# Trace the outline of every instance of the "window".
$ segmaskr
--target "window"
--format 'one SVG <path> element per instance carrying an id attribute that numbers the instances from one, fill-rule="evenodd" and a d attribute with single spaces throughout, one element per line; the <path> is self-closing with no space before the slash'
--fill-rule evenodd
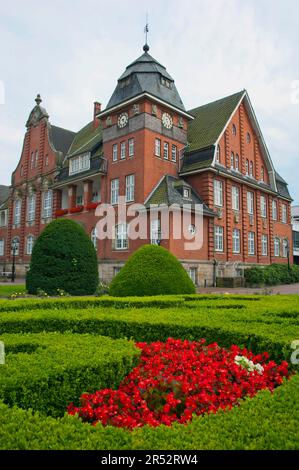
<path id="1" fill-rule="evenodd" d="M 231 152 L 231 166 L 230 164 L 232 170 L 233 168 L 234 170 L 235 165 L 234 154 L 235 153 Z"/>
<path id="2" fill-rule="evenodd" d="M 219 252 L 223 252 L 224 245 L 223 242 L 223 236 L 224 230 L 223 232 L 223 227 L 219 226 L 215 226 L 214 229 L 214 235 L 215 251 Z"/>
<path id="3" fill-rule="evenodd" d="M 262 218 L 266 218 L 267 216 L 267 205 L 266 198 L 265 196 L 261 196 L 260 198 L 261 210 L 261 216 Z"/>
<path id="4" fill-rule="evenodd" d="M 91 240 L 95 249 L 96 251 L 97 249 L 97 235 L 96 228 L 93 228 L 91 232 Z"/>
<path id="5" fill-rule="evenodd" d="M 15 256 L 19 256 L 20 248 L 20 241 L 18 237 L 16 237 L 12 239 L 12 246 L 15 246 Z M 13 254 L 13 250 L 11 250 L 12 255 Z"/>
<path id="6" fill-rule="evenodd" d="M 190 268 L 189 269 L 189 275 L 194 284 L 196 285 L 198 284 L 197 277 L 198 277 L 197 275 L 198 271 L 196 267 L 192 267 Z"/>
<path id="7" fill-rule="evenodd" d="M 159 139 L 155 139 L 155 155 L 159 157 L 161 156 L 161 140 Z"/>
<path id="8" fill-rule="evenodd" d="M 248 254 L 250 255 L 254 255 L 255 253 L 255 233 L 253 232 L 249 232 L 248 235 Z"/>
<path id="9" fill-rule="evenodd" d="M 214 204 L 217 206 L 223 206 L 223 186 L 222 182 L 218 180 L 214 180 Z"/>
<path id="10" fill-rule="evenodd" d="M 31 169 L 35 168 L 34 167 L 35 159 L 34 152 L 32 152 L 31 155 Z"/>
<path id="11" fill-rule="evenodd" d="M 234 229 L 233 232 L 233 253 L 237 254 L 240 253 L 240 230 L 238 229 Z"/>
<path id="12" fill-rule="evenodd" d="M 250 160 L 246 159 L 246 176 L 250 175 L 249 174 L 249 161 Z"/>
<path id="13" fill-rule="evenodd" d="M 76 198 L 76 205 L 78 206 L 82 206 L 83 204 L 83 195 L 78 195 Z"/>
<path id="14" fill-rule="evenodd" d="M 90 154 L 88 153 L 70 159 L 70 169 L 68 173 L 73 174 L 88 170 L 90 169 Z"/>
<path id="15" fill-rule="evenodd" d="M 35 155 L 35 167 L 39 166 L 38 165 L 38 159 L 39 157 L 38 150 L 36 150 Z"/>
<path id="16" fill-rule="evenodd" d="M 48 166 L 49 164 L 49 158 L 47 154 L 45 157 L 45 163 L 44 161 L 45 166 Z"/>
<path id="17" fill-rule="evenodd" d="M 20 172 L 20 173 L 21 178 L 24 174 L 24 169 L 23 165 L 21 165 Z"/>
<path id="18" fill-rule="evenodd" d="M 261 181 L 264 181 L 264 168 L 262 165 L 261 170 Z"/>
<path id="19" fill-rule="evenodd" d="M 176 162 L 177 160 L 177 149 L 176 145 L 172 145 L 172 162 Z"/>
<path id="20" fill-rule="evenodd" d="M 247 192 L 247 210 L 248 214 L 254 214 L 254 194 L 251 192 Z"/>
<path id="21" fill-rule="evenodd" d="M 121 270 L 121 267 L 119 266 L 114 266 L 113 269 L 113 274 L 114 278 Z"/>
<path id="22" fill-rule="evenodd" d="M 156 220 L 151 220 L 151 244 L 155 245 L 159 245 L 161 240 L 161 223 L 159 219 L 154 219 Z"/>
<path id="23" fill-rule="evenodd" d="M 282 255 L 284 258 L 287 258 L 288 254 L 288 240 L 284 239 L 282 245 L 283 252 Z"/>
<path id="24" fill-rule="evenodd" d="M 34 194 L 30 196 L 29 195 L 28 202 L 28 207 L 27 218 L 28 222 L 31 222 L 35 220 L 35 206 L 36 198 Z"/>
<path id="25" fill-rule="evenodd" d="M 189 199 L 190 197 L 190 189 L 188 188 L 184 188 L 183 191 L 183 197 Z"/>
<path id="26" fill-rule="evenodd" d="M 239 211 L 240 207 L 239 198 L 239 188 L 235 186 L 232 186 L 232 209 L 235 210 Z"/>
<path id="27" fill-rule="evenodd" d="M 100 196 L 98 192 L 99 191 L 94 191 L 92 194 L 92 202 L 99 202 L 100 200 Z"/>
<path id="28" fill-rule="evenodd" d="M 293 231 L 293 247 L 294 251 L 299 251 L 299 231 Z"/>
<path id="29" fill-rule="evenodd" d="M 135 183 L 135 175 L 130 175 L 126 176 L 126 202 L 134 201 Z"/>
<path id="30" fill-rule="evenodd" d="M 14 213 L 14 223 L 15 225 L 19 225 L 21 222 L 21 199 L 17 199 L 15 202 Z"/>
<path id="31" fill-rule="evenodd" d="M 122 223 L 116 226 L 115 235 L 115 249 L 127 249 L 128 247 L 128 228 L 126 224 Z"/>
<path id="32" fill-rule="evenodd" d="M 236 126 L 233 124 L 232 127 L 232 132 L 233 136 L 236 136 L 237 132 Z"/>
<path id="33" fill-rule="evenodd" d="M 276 237 L 274 240 L 274 255 L 275 257 L 279 257 L 280 255 L 280 239 Z"/>
<path id="34" fill-rule="evenodd" d="M 262 246 L 262 256 L 267 256 L 268 254 L 268 236 L 264 234 L 264 236 L 263 234 L 261 238 Z"/>
<path id="35" fill-rule="evenodd" d="M 112 148 L 112 156 L 113 162 L 117 161 L 118 157 L 118 145 L 116 144 L 114 144 Z"/>
<path id="36" fill-rule="evenodd" d="M 27 237 L 26 250 L 27 255 L 32 255 L 32 253 L 34 242 L 34 237 L 31 235 L 30 235 Z"/>
<path id="37" fill-rule="evenodd" d="M 120 152 L 121 150 L 120 157 L 121 159 L 125 159 L 126 155 L 126 142 L 121 142 L 120 147 L 121 145 L 121 149 Z"/>
<path id="38" fill-rule="evenodd" d="M 116 204 L 118 203 L 119 195 L 119 179 L 114 179 L 112 180 L 111 181 L 111 204 Z"/>
<path id="39" fill-rule="evenodd" d="M 273 220 L 277 220 L 277 203 L 274 199 L 272 202 L 272 216 Z"/>
<path id="40" fill-rule="evenodd" d="M 4 256 L 4 248 L 5 244 L 4 243 L 4 239 L 1 238 L 0 241 L 0 256 Z"/>
<path id="41" fill-rule="evenodd" d="M 251 136 L 249 132 L 247 132 L 246 136 L 246 140 L 247 144 L 250 144 L 251 140 Z"/>
<path id="42" fill-rule="evenodd" d="M 236 154 L 235 159 L 235 170 L 238 171 L 239 171 L 239 156 L 240 155 Z"/>
<path id="43" fill-rule="evenodd" d="M 287 208 L 286 204 L 282 204 L 282 217 L 281 219 L 283 223 L 287 223 Z"/>
<path id="44" fill-rule="evenodd" d="M 216 162 L 219 163 L 220 163 L 221 150 L 219 145 L 217 146 L 216 157 Z"/>
<path id="45" fill-rule="evenodd" d="M 0 227 L 6 227 L 7 225 L 7 210 L 2 210 L 4 211 L 0 211 Z"/>
<path id="46" fill-rule="evenodd" d="M 52 191 L 50 190 L 48 190 L 44 192 L 43 197 L 43 218 L 50 218 L 52 215 Z"/>
<path id="47" fill-rule="evenodd" d="M 253 177 L 253 163 L 254 162 L 250 161 L 250 177 Z"/>
<path id="48" fill-rule="evenodd" d="M 129 139 L 129 157 L 135 156 L 134 155 L 134 138 L 130 138 L 132 139 Z"/>
<path id="49" fill-rule="evenodd" d="M 169 145 L 166 141 L 164 144 L 164 159 L 168 160 L 169 158 Z"/>

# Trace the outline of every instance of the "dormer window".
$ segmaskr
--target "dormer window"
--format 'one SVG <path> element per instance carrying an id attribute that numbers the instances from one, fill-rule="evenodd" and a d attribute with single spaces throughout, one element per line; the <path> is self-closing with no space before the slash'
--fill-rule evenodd
<path id="1" fill-rule="evenodd" d="M 128 78 L 121 81 L 120 83 L 120 87 L 123 88 L 129 85 L 130 83 L 130 77 L 128 77 Z"/>
<path id="2" fill-rule="evenodd" d="M 85 154 L 71 158 L 69 164 L 69 173 L 70 175 L 82 172 L 90 169 L 90 155 L 91 154 L 87 153 Z"/>
<path id="3" fill-rule="evenodd" d="M 187 199 L 190 199 L 190 188 L 183 188 L 183 197 Z"/>
<path id="4" fill-rule="evenodd" d="M 167 88 L 171 88 L 171 82 L 163 77 L 161 77 L 161 81 L 162 85 L 166 86 Z"/>

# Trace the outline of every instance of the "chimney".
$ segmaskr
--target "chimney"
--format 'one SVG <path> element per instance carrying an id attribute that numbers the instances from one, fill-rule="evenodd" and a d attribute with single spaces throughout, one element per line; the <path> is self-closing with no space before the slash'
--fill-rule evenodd
<path id="1" fill-rule="evenodd" d="M 93 126 L 95 130 L 98 126 L 99 126 L 100 122 L 98 118 L 96 117 L 101 111 L 101 103 L 97 102 L 94 102 L 94 106 L 93 121 Z"/>

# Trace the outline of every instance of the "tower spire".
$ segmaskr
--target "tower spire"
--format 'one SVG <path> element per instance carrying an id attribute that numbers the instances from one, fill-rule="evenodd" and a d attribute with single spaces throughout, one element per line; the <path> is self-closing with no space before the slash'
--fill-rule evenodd
<path id="1" fill-rule="evenodd" d="M 145 37 L 145 44 L 143 48 L 144 52 L 146 52 L 146 54 L 149 50 L 148 41 L 147 43 L 148 39 L 149 26 L 148 19 L 148 12 L 146 15 L 146 24 L 144 29 Z"/>

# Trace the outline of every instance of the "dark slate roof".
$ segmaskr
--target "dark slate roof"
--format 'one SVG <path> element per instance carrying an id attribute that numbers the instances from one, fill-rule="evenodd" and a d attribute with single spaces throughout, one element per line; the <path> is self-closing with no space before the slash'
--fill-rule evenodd
<path id="1" fill-rule="evenodd" d="M 70 157 L 86 152 L 92 151 L 96 149 L 96 147 L 101 147 L 102 141 L 102 129 L 100 124 L 95 130 L 94 128 L 93 121 L 91 121 L 78 132 L 73 140 L 72 144 L 68 152 L 68 157 Z"/>
<path id="2" fill-rule="evenodd" d="M 52 125 L 50 125 L 49 128 L 49 134 L 50 140 L 56 150 L 61 152 L 65 155 L 66 155 L 73 141 L 76 134 L 75 132 L 70 131 L 63 128 Z"/>
<path id="3" fill-rule="evenodd" d="M 278 193 L 283 197 L 292 200 L 292 199 L 288 190 L 288 185 L 286 181 L 276 172 L 275 171 L 275 176 L 277 188 Z"/>
<path id="4" fill-rule="evenodd" d="M 184 203 L 185 204 L 203 204 L 203 208 L 204 214 L 211 216 L 215 216 L 214 212 L 210 210 L 202 200 L 195 190 L 185 181 L 181 178 L 177 178 L 166 174 L 156 187 L 146 202 L 146 207 L 148 207 L 152 204 L 164 204 L 168 205 L 177 204 L 182 207 Z M 183 198 L 183 187 L 190 188 L 191 192 L 191 198 Z"/>
<path id="5" fill-rule="evenodd" d="M 168 73 L 165 67 L 153 58 L 148 52 L 144 52 L 139 58 L 129 65 L 119 79 L 117 86 L 112 95 L 107 105 L 106 110 L 115 106 L 142 93 L 146 92 L 172 105 L 181 110 L 185 111 L 185 108 L 177 90 L 175 86 L 173 78 Z M 162 76 L 170 82 L 170 87 L 163 85 L 161 80 Z"/>
<path id="6" fill-rule="evenodd" d="M 0 185 L 0 205 L 6 201 L 8 199 L 10 191 L 8 186 Z"/>
<path id="7" fill-rule="evenodd" d="M 194 120 L 189 123 L 188 128 L 188 149 L 185 153 L 181 173 L 207 168 L 212 164 L 216 142 L 221 134 L 230 117 L 237 106 L 245 91 L 244 90 L 229 96 L 188 111 L 192 115 L 194 116 Z"/>

